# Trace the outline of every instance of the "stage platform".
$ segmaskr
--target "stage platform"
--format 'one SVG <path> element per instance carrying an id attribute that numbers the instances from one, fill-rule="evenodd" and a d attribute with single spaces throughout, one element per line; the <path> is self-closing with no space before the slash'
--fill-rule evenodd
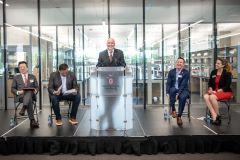
<path id="1" fill-rule="evenodd" d="M 142 105 L 135 105 L 133 113 L 133 128 L 125 131 L 117 130 L 99 131 L 90 129 L 90 106 L 83 106 L 79 109 L 77 118 L 80 124 L 74 126 L 70 125 L 67 118 L 63 118 L 63 126 L 57 127 L 54 122 L 52 126 L 48 126 L 48 116 L 51 110 L 46 106 L 39 113 L 39 118 L 40 128 L 36 129 L 30 129 L 28 119 L 24 119 L 20 120 L 18 125 L 12 128 L 9 125 L 10 119 L 13 115 L 13 110 L 4 111 L 0 111 L 1 120 L 0 135 L 1 133 L 0 146 L 0 154 L 32 153 L 46 153 L 53 154 L 66 153 L 77 154 L 84 153 L 88 154 L 111 153 L 119 154 L 123 153 L 144 154 L 155 154 L 160 152 L 167 153 L 194 153 L 217 152 L 229 151 L 230 152 L 240 153 L 240 109 L 238 105 L 232 105 L 231 110 L 232 120 L 229 125 L 227 119 L 223 119 L 221 126 L 215 126 L 204 121 L 205 109 L 202 105 L 197 105 L 191 104 L 191 121 L 187 117 L 183 117 L 183 126 L 179 127 L 174 118 L 166 119 L 163 118 L 164 106 L 148 106 L 145 111 Z M 222 107 L 223 112 L 225 112 Z"/>

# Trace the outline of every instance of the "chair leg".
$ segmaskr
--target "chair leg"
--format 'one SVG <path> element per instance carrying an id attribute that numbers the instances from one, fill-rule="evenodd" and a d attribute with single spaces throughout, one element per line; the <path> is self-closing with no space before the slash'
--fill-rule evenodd
<path id="1" fill-rule="evenodd" d="M 188 101 L 188 115 L 189 121 L 191 121 L 190 112 L 190 103 Z"/>
<path id="2" fill-rule="evenodd" d="M 53 123 L 53 109 L 51 104 L 50 106 L 51 113 L 50 116 L 50 125 L 54 124 Z"/>
<path id="3" fill-rule="evenodd" d="M 39 121 L 38 116 L 38 110 L 36 104 L 36 102 L 34 102 L 34 109 L 36 117 L 37 123 Z"/>
<path id="4" fill-rule="evenodd" d="M 18 122 L 17 122 L 17 108 L 18 108 L 18 105 L 15 105 L 15 111 L 14 112 L 16 112 L 14 113 L 14 117 L 13 117 L 12 122 L 10 122 L 10 125 L 12 127 L 18 124 Z M 10 120 L 11 121 L 11 120 Z"/>
<path id="5" fill-rule="evenodd" d="M 211 119 L 210 112 L 210 111 L 206 105 L 206 109 L 205 113 L 206 111 L 205 116 L 205 121 L 209 123 Z"/>
<path id="6" fill-rule="evenodd" d="M 14 104 L 15 105 L 15 109 L 14 113 L 15 111 L 13 120 L 14 121 L 14 125 L 17 125 L 18 123 L 18 121 L 17 110 L 21 103 L 16 104 L 18 105 Z"/>
<path id="7" fill-rule="evenodd" d="M 70 118 L 70 114 L 71 106 L 72 102 L 70 102 L 72 101 L 68 102 L 69 106 L 67 115 L 68 117 L 69 118 Z"/>
<path id="8" fill-rule="evenodd" d="M 207 118 L 208 114 L 208 109 L 206 107 L 205 114 L 205 118 Z"/>
<path id="9" fill-rule="evenodd" d="M 227 101 L 226 103 L 228 111 L 228 124 L 230 124 L 231 120 L 230 106 L 230 105 Z"/>
<path id="10" fill-rule="evenodd" d="M 184 110 L 186 109 L 186 104 L 187 106 L 187 110 L 188 111 L 183 111 L 182 115 L 187 116 L 189 120 L 190 121 L 191 121 L 190 112 L 190 103 L 189 99 L 188 99 L 185 104 L 185 109 Z M 170 105 L 169 107 L 169 115 L 171 115 L 172 111 L 172 109 Z M 178 114 L 178 110 L 177 112 L 178 109 L 176 109 L 176 113 Z"/>
<path id="11" fill-rule="evenodd" d="M 17 112 L 18 104 L 17 106 L 15 105 L 14 118 L 15 119 L 17 119 Z"/>

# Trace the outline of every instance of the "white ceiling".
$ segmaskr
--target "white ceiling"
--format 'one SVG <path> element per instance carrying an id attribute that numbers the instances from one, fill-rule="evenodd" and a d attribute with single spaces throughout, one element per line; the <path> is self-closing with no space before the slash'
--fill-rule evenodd
<path id="1" fill-rule="evenodd" d="M 118 42 L 123 43 L 133 30 L 135 23 L 142 24 L 143 11 L 142 6 L 142 0 L 110 0 L 110 8 L 111 24 L 116 24 L 111 27 L 111 33 L 117 38 Z M 104 19 L 107 23 L 107 0 L 75 0 L 76 14 L 76 24 L 89 24 L 85 26 L 85 33 L 92 42 L 95 38 L 95 44 L 100 43 L 107 37 L 107 30 L 103 28 L 101 24 Z M 158 23 L 163 24 L 167 24 L 165 28 L 165 36 L 169 35 L 177 31 L 177 0 L 146 0 L 146 23 L 151 24 Z M 43 26 L 50 25 L 72 25 L 72 0 L 41 0 L 41 23 Z M 7 12 L 7 23 L 14 25 L 37 25 L 37 0 L 6 0 L 9 5 L 6 10 Z M 212 0 L 181 0 L 181 19 L 182 23 L 193 23 L 202 20 L 202 24 L 207 23 L 212 23 Z M 217 0 L 217 22 L 240 22 L 240 0 Z M 151 43 L 157 40 L 161 39 L 161 25 L 147 25 L 146 28 L 148 43 Z M 194 31 L 199 32 L 199 36 L 206 36 L 212 29 L 212 27 L 208 27 L 199 25 L 194 27 Z M 61 34 L 62 40 L 64 36 L 69 38 L 69 29 L 60 29 L 59 33 Z M 54 35 L 56 29 L 52 28 L 48 30 L 42 30 L 45 35 Z M 240 26 L 229 25 L 228 28 L 221 27 L 224 30 L 233 30 Z M 142 37 L 141 25 L 140 25 L 137 36 Z M 142 39 L 138 39 L 139 46 L 142 42 Z M 0 13 L 0 20 L 2 23 L 2 15 Z M 2 13 L 2 6 L 0 7 L 0 12 Z M 65 42 L 69 41 L 65 38 Z M 121 39 L 122 36 L 125 40 Z"/>
<path id="2" fill-rule="evenodd" d="M 72 23 L 72 0 L 41 0 L 41 21 L 43 25 L 70 24 Z M 132 23 L 142 23 L 142 15 L 143 11 L 142 6 L 142 0 L 110 0 L 110 9 L 111 23 L 115 24 Z M 76 14 L 76 24 L 101 24 L 101 20 L 107 19 L 107 0 L 75 0 Z M 9 5 L 7 8 L 7 21 L 13 25 L 28 24 L 37 24 L 37 0 L 6 0 Z M 146 23 L 177 23 L 177 0 L 146 0 Z M 193 23 L 203 18 L 205 22 L 212 22 L 212 0 L 181 0 L 181 21 L 184 23 Z M 220 22 L 240 22 L 240 0 L 217 0 L 217 20 Z M 0 20 L 2 21 L 2 16 L 0 16 Z"/>

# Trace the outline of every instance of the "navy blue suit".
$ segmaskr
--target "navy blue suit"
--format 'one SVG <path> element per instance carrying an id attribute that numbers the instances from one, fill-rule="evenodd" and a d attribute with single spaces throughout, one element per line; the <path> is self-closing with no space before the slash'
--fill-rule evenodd
<path id="1" fill-rule="evenodd" d="M 176 68 L 175 68 L 171 70 L 170 69 L 168 76 L 166 88 L 166 93 L 169 94 L 170 100 L 170 106 L 172 109 L 172 111 L 175 111 L 175 108 L 176 96 L 178 93 L 179 107 L 178 112 L 178 116 L 181 117 L 183 111 L 185 106 L 186 100 L 188 97 L 189 99 L 188 81 L 189 83 L 189 71 L 185 69 L 182 69 L 178 76 L 178 89 L 175 88 L 176 78 Z"/>

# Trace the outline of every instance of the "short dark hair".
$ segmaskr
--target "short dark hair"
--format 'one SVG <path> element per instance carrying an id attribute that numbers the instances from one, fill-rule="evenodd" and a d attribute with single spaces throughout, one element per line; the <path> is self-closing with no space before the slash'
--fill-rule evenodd
<path id="1" fill-rule="evenodd" d="M 185 59 L 182 57 L 178 57 L 177 61 L 178 59 L 182 59 L 185 64 Z"/>
<path id="2" fill-rule="evenodd" d="M 18 68 L 21 64 L 25 64 L 28 68 L 28 65 L 26 61 L 21 61 L 18 63 Z"/>
<path id="3" fill-rule="evenodd" d="M 64 63 L 59 65 L 59 70 L 62 71 L 60 70 L 64 70 L 68 69 L 68 65 Z"/>

